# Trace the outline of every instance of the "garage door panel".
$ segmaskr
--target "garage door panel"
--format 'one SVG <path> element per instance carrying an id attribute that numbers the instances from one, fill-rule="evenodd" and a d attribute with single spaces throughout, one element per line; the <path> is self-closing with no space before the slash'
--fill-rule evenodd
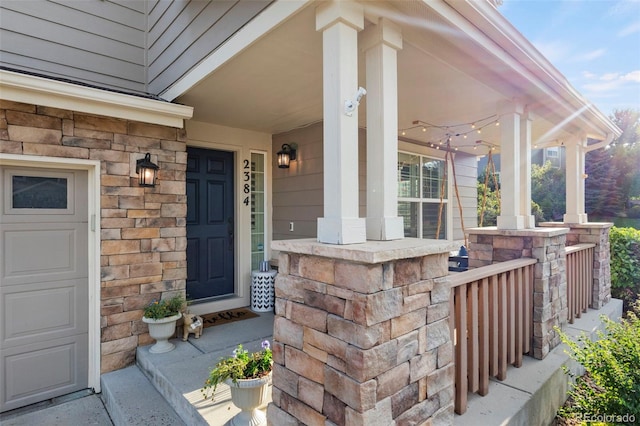
<path id="1" fill-rule="evenodd" d="M 40 285 L 27 285 L 4 288 L 2 294 L 2 307 L 0 336 L 3 348 L 24 344 L 30 342 L 34 339 L 43 340 L 57 339 L 81 333 L 88 333 L 88 318 L 86 310 L 80 308 L 87 300 L 86 286 L 82 286 L 82 280 L 67 281 L 47 283 L 47 287 L 42 289 Z"/>
<path id="2" fill-rule="evenodd" d="M 3 285 L 9 286 L 32 282 L 36 280 L 43 282 L 65 279 L 71 279 L 87 275 L 87 257 L 86 242 L 88 233 L 86 224 L 81 223 L 74 225 L 44 224 L 33 224 L 29 230 L 19 229 L 20 225 L 6 224 L 2 226 L 2 271 Z"/>
<path id="3" fill-rule="evenodd" d="M 0 413 L 87 388 L 89 355 L 88 338 L 89 299 L 87 175 L 87 171 L 0 166 L 0 304 Z"/>
<path id="4" fill-rule="evenodd" d="M 43 342 L 14 348 L 2 349 L 0 358 L 2 362 L 1 369 L 5 384 L 0 390 L 0 398 L 5 410 L 8 410 L 44 400 L 62 394 L 72 392 L 80 388 L 86 387 L 88 366 L 84 349 L 88 344 L 87 335 L 82 335 L 59 339 L 54 346 L 49 342 Z"/>

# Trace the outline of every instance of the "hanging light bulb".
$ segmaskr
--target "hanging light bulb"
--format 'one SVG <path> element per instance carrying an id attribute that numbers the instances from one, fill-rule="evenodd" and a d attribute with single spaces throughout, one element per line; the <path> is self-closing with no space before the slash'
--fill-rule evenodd
<path id="1" fill-rule="evenodd" d="M 475 127 L 475 123 L 472 123 L 471 126 L 472 129 L 475 129 L 476 125 Z"/>
<path id="2" fill-rule="evenodd" d="M 495 124 L 496 127 L 500 126 L 500 125 L 499 121 L 496 121 Z"/>
<path id="3" fill-rule="evenodd" d="M 426 132 L 426 127 L 422 127 L 422 131 L 425 132 Z"/>
<path id="4" fill-rule="evenodd" d="M 481 134 L 481 131 L 483 130 L 479 129 L 477 131 L 478 134 Z"/>
<path id="5" fill-rule="evenodd" d="M 401 135 L 404 136 L 406 135 L 406 132 L 403 130 L 402 129 Z"/>
<path id="6" fill-rule="evenodd" d="M 463 137 L 465 139 L 467 139 L 467 134 L 464 134 Z"/>

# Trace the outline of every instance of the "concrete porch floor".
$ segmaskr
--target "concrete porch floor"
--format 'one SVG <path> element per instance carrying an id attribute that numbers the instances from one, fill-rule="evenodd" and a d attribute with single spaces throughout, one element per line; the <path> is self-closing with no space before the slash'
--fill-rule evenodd
<path id="1" fill-rule="evenodd" d="M 115 425 L 148 424 L 141 419 L 139 423 L 135 423 L 135 418 L 140 414 L 140 404 L 130 404 L 131 398 L 135 399 L 135 391 L 130 395 L 119 394 L 123 389 L 119 383 L 123 378 L 137 372 L 128 370 L 139 369 L 157 391 L 163 399 L 159 403 L 171 408 L 178 416 L 181 421 L 188 425 L 224 425 L 240 410 L 232 404 L 229 387 L 224 384 L 219 385 L 215 394 L 215 401 L 204 399 L 201 390 L 210 370 L 221 357 L 230 356 L 238 344 L 242 344 L 244 348 L 251 352 L 261 349 L 261 343 L 265 340 L 272 341 L 273 323 L 274 317 L 273 313 L 259 313 L 258 317 L 216 326 L 205 328 L 201 337 L 197 340 L 192 333 L 187 343 L 179 339 L 170 339 L 177 346 L 173 351 L 163 354 L 155 354 L 149 353 L 150 346 L 138 347 L 136 366 L 102 375 L 102 397 Z M 177 424 L 175 419 L 169 422 L 160 424 Z M 131 387 L 139 389 L 140 383 Z M 157 405 L 151 412 L 157 412 Z"/>
<path id="2" fill-rule="evenodd" d="M 15 413 L 0 417 L 2 425 L 24 425 L 91 424 L 124 426 L 135 425 L 203 425 L 224 426 L 239 410 L 231 403 L 229 388 L 220 384 L 214 401 L 204 400 L 200 390 L 209 371 L 220 357 L 229 355 L 239 343 L 251 351 L 258 350 L 264 339 L 272 341 L 273 313 L 260 313 L 259 317 L 207 328 L 199 340 L 191 336 L 188 342 L 172 339 L 176 346 L 174 351 L 164 354 L 150 354 L 147 347 L 138 348 L 136 365 L 102 375 L 102 394 L 87 396 L 40 409 L 25 410 L 25 414 Z M 484 426 L 499 425 L 549 425 L 566 395 L 568 377 L 564 373 L 561 367 L 566 366 L 574 371 L 580 368 L 565 355 L 563 345 L 556 348 L 542 361 L 526 357 L 521 368 L 509 368 L 506 381 L 492 381 L 488 396 L 469 395 L 468 411 L 463 415 L 454 417 L 454 425 Z M 590 310 L 574 323 L 566 326 L 564 331 L 574 337 L 583 332 L 592 335 L 601 327 L 600 314 L 617 320 L 621 316 L 622 302 L 613 300 L 601 310 Z"/>

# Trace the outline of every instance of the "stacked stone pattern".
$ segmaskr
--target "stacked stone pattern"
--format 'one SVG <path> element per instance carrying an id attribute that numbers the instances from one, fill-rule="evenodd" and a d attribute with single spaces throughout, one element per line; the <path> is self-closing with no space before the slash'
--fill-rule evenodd
<path id="1" fill-rule="evenodd" d="M 450 287 L 447 277 L 447 254 L 435 254 L 380 263 L 362 263 L 313 255 L 280 252 L 279 274 L 276 280 L 276 298 L 274 332 L 273 402 L 268 409 L 269 423 L 275 425 L 370 425 L 451 424 L 453 420 L 454 362 L 449 320 Z"/>

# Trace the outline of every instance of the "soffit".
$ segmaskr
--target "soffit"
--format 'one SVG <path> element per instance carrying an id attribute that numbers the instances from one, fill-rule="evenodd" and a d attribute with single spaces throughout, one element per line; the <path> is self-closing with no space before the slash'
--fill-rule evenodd
<path id="1" fill-rule="evenodd" d="M 400 130 L 411 128 L 415 119 L 442 126 L 474 122 L 497 114 L 497 104 L 517 98 L 531 106 L 536 116 L 533 128 L 533 139 L 537 140 L 550 131 L 559 118 L 544 109 L 548 97 L 516 71 L 500 62 L 499 57 L 487 53 L 487 46 L 481 46 L 422 2 L 394 2 L 390 4 L 365 2 L 367 25 L 378 16 L 384 15 L 402 27 L 404 48 L 398 52 L 398 109 Z M 194 107 L 194 120 L 274 134 L 284 132 L 322 120 L 322 34 L 315 30 L 315 7 L 311 6 L 302 10 L 217 69 L 176 100 Z M 425 144 L 437 142 L 453 130 L 412 128 L 407 131 L 405 139 Z M 469 134 L 467 139 L 457 142 L 471 152 L 476 140 L 484 140 L 499 145 L 499 128 L 486 127 L 481 135 Z M 364 70 L 364 53 L 359 53 L 359 85 L 366 87 L 366 76 Z M 359 109 L 359 125 L 366 128 L 366 95 Z M 560 131 L 553 135 L 559 143 L 570 136 L 566 131 Z"/>

